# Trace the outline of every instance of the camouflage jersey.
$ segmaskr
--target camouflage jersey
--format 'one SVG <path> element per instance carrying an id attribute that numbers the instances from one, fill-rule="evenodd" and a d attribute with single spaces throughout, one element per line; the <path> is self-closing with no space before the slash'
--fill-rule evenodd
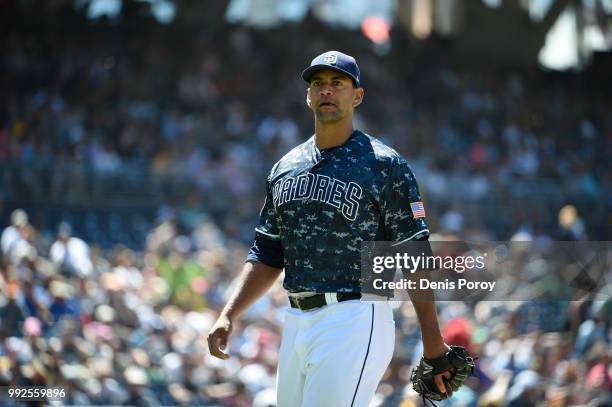
<path id="1" fill-rule="evenodd" d="M 360 250 L 362 241 L 376 240 L 401 241 L 419 238 L 429 233 L 423 214 L 413 215 L 411 203 L 420 203 L 421 199 L 416 181 L 405 159 L 394 150 L 372 137 L 356 129 L 343 145 L 320 151 L 316 146 L 314 136 L 288 153 L 273 166 L 267 181 L 267 195 L 255 232 L 269 239 L 280 240 L 283 252 L 285 276 L 283 286 L 290 292 L 310 291 L 317 292 L 355 292 L 360 290 L 361 263 Z"/>

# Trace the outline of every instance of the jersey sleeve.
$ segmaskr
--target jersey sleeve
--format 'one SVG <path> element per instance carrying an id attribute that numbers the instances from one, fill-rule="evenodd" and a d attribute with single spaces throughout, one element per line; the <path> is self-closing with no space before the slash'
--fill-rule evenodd
<path id="1" fill-rule="evenodd" d="M 277 214 L 273 201 L 272 188 L 270 181 L 268 180 L 266 187 L 266 196 L 264 204 L 261 210 L 258 224 L 255 230 L 257 234 L 271 240 L 280 241 L 280 233 L 278 225 Z"/>
<path id="2" fill-rule="evenodd" d="M 282 247 L 278 225 L 276 209 L 275 209 L 269 181 L 266 188 L 266 196 L 264 204 L 261 210 L 258 224 L 255 230 L 255 236 L 253 244 L 247 256 L 246 262 L 250 261 L 259 262 L 277 268 L 282 268 L 284 260 Z"/>
<path id="3" fill-rule="evenodd" d="M 381 207 L 384 219 L 386 239 L 398 243 L 411 240 L 415 240 L 429 235 L 429 232 L 425 216 L 425 209 L 421 200 L 417 182 L 410 168 L 405 160 L 400 159 L 395 161 L 389 170 L 389 174 L 382 191 L 382 197 Z"/>
<path id="4" fill-rule="evenodd" d="M 246 261 L 262 263 L 275 268 L 283 268 L 284 264 L 283 250 L 280 241 L 267 239 L 263 235 L 256 233 L 253 244 L 249 251 Z"/>

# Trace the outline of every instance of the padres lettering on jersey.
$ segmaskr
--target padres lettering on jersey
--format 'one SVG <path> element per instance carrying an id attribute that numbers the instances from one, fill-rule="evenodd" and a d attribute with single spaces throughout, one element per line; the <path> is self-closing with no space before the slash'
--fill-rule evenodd
<path id="1" fill-rule="evenodd" d="M 277 208 L 290 201 L 312 199 L 312 200 L 324 203 L 341 210 L 342 216 L 351 221 L 355 221 L 359 207 L 359 199 L 361 199 L 363 194 L 362 188 L 354 182 L 346 183 L 340 180 L 321 174 L 305 173 L 307 174 L 301 174 L 296 177 L 286 177 L 276 182 L 273 188 L 273 198 L 274 206 Z"/>
<path id="2" fill-rule="evenodd" d="M 406 161 L 396 152 L 376 139 L 356 130 L 343 145 L 320 152 L 315 146 L 314 136 L 292 150 L 274 165 L 268 178 L 266 199 L 256 231 L 265 238 L 280 240 L 283 251 L 285 275 L 284 286 L 288 291 L 343 292 L 360 290 L 361 266 L 361 242 L 376 240 L 400 241 L 413 239 L 428 233 L 425 218 L 412 214 L 411 203 L 421 201 L 416 181 Z"/>

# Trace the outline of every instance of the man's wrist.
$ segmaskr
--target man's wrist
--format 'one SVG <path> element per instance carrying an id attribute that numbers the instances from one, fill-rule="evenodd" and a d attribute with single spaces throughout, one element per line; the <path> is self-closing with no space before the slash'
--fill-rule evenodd
<path id="1" fill-rule="evenodd" d="M 232 309 L 224 309 L 219 316 L 219 319 L 225 319 L 231 323 L 232 323 L 235 317 L 234 312 Z"/>
<path id="2" fill-rule="evenodd" d="M 436 358 L 442 355 L 447 352 L 451 348 L 441 339 L 435 343 L 430 342 L 426 344 L 424 341 L 424 346 L 423 355 L 425 358 L 432 359 Z"/>

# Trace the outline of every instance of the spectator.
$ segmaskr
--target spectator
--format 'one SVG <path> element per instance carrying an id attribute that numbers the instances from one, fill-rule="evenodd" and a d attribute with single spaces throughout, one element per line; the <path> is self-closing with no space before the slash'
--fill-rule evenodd
<path id="1" fill-rule="evenodd" d="M 79 238 L 72 236 L 72 227 L 66 222 L 61 222 L 58 228 L 57 239 L 50 248 L 50 256 L 52 261 L 61 272 L 67 275 L 75 275 L 83 277 L 89 276 L 93 272 L 93 267 L 90 256 L 90 249 L 86 242 Z"/>
<path id="2" fill-rule="evenodd" d="M 4 229 L 0 238 L 2 254 L 8 258 L 11 258 L 14 250 L 19 246 L 19 242 L 24 239 L 25 230 L 29 224 L 27 213 L 21 209 L 16 209 L 11 213 L 10 218 L 11 224 Z"/>

